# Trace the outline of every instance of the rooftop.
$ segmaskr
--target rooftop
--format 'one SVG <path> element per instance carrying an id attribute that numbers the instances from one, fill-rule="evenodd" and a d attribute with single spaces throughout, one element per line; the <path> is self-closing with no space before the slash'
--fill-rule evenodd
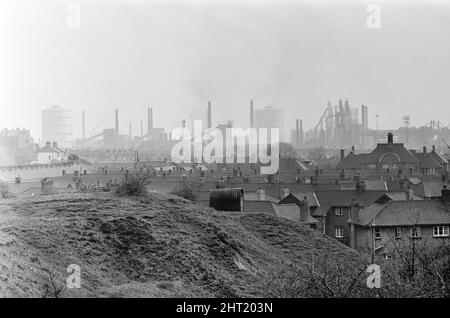
<path id="1" fill-rule="evenodd" d="M 446 205 L 437 200 L 425 200 L 421 201 L 390 201 L 383 205 L 380 205 L 375 203 L 368 207 L 363 209 L 360 213 L 358 224 L 363 226 L 367 226 L 371 225 L 376 226 L 401 226 L 424 225 L 450 224 L 450 211 L 446 210 Z"/>

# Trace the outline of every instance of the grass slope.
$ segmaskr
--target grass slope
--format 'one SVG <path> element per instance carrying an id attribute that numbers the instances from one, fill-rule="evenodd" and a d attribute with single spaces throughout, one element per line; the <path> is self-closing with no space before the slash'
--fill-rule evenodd
<path id="1" fill-rule="evenodd" d="M 3 200 L 0 206 L 0 296 L 36 297 L 53 296 L 45 291 L 51 275 L 56 286 L 63 286 L 68 275 L 65 270 L 70 263 L 81 266 L 82 289 L 65 289 L 59 296 L 66 297 L 255 297 L 264 295 L 264 285 L 270 276 L 279 269 L 290 265 L 301 266 L 309 262 L 312 257 L 327 254 L 339 261 L 350 264 L 358 262 L 357 254 L 336 241 L 306 227 L 288 220 L 264 214 L 249 214 L 217 212 L 173 196 L 155 196 L 144 198 L 119 198 L 109 194 L 79 194 L 75 195 L 51 195 L 37 199 Z"/>

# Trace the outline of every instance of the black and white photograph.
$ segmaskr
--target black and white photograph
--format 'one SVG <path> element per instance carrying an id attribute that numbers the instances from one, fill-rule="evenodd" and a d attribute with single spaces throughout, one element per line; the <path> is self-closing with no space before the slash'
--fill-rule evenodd
<path id="1" fill-rule="evenodd" d="M 149 298 L 149 304 L 163 306 L 166 314 L 265 313 L 280 315 L 281 305 L 304 299 L 339 299 L 450 298 L 450 0 L 439 0 L 103 0 L 0 0 L 0 298 Z"/>

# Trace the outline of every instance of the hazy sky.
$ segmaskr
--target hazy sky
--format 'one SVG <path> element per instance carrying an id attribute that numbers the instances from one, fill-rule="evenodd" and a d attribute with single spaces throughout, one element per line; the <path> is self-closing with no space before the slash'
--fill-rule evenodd
<path id="1" fill-rule="evenodd" d="M 74 114 L 75 136 L 80 137 L 80 110 L 86 110 L 87 135 L 114 126 L 114 108 L 119 108 L 121 129 L 128 133 L 128 123 L 132 121 L 135 135 L 139 134 L 141 118 L 146 128 L 146 107 L 153 106 L 156 127 L 175 128 L 183 118 L 204 118 L 208 99 L 213 102 L 213 121 L 233 119 L 237 125 L 247 127 L 249 119 L 249 100 L 254 99 L 256 108 L 270 105 L 286 109 L 288 127 L 293 127 L 297 118 L 303 118 L 305 128 L 313 128 L 330 99 L 335 104 L 340 97 L 348 98 L 351 106 L 369 105 L 369 126 L 375 127 L 375 115 L 380 113 L 380 128 L 388 129 L 400 126 L 403 115 L 409 114 L 413 125 L 421 125 L 434 118 L 450 125 L 450 1 L 360 1 L 356 2 L 244 1 L 181 1 L 177 2 L 133 1 L 0 1 L 0 127 L 27 127 L 37 139 L 41 134 L 41 110 L 55 104 L 72 109 Z M 367 5 L 375 2 L 381 9 L 381 29 L 369 29 L 366 24 Z M 76 2 L 82 8 L 80 29 L 67 28 L 68 5 Z"/>

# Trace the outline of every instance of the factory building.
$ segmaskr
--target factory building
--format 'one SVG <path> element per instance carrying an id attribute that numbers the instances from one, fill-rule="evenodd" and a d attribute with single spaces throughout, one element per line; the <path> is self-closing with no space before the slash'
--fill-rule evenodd
<path id="1" fill-rule="evenodd" d="M 303 146 L 304 138 L 303 125 L 303 121 L 299 119 L 296 119 L 296 128 L 291 130 L 291 144 L 296 147 L 300 147 Z"/>
<path id="2" fill-rule="evenodd" d="M 363 129 L 367 129 L 367 107 L 363 106 L 361 109 L 361 115 L 363 123 L 362 125 L 359 119 L 360 113 L 358 108 L 351 107 L 347 99 L 344 103 L 341 98 L 336 106 L 332 106 L 331 102 L 328 102 L 328 105 L 313 131 L 312 142 L 315 145 L 331 147 L 348 147 L 354 145 L 362 146 L 364 143 L 364 137 L 365 135 Z"/>
<path id="3" fill-rule="evenodd" d="M 278 128 L 279 130 L 280 141 L 285 141 L 284 132 L 284 109 L 276 108 L 271 106 L 267 106 L 261 109 L 256 109 L 254 112 L 254 116 L 255 124 L 256 128 L 268 128 L 266 129 L 274 128 Z M 268 134 L 269 136 L 270 130 Z"/>
<path id="4" fill-rule="evenodd" d="M 72 135 L 73 131 L 72 116 L 72 111 L 69 109 L 65 109 L 55 105 L 42 111 L 42 140 L 41 144 L 45 144 L 48 142 L 57 142 L 58 146 L 63 148 L 67 148 L 71 146 L 73 140 Z"/>
<path id="5" fill-rule="evenodd" d="M 67 154 L 63 149 L 59 148 L 57 143 L 53 141 L 53 144 L 49 142 L 46 142 L 46 145 L 38 150 L 37 153 L 38 157 L 37 158 L 37 163 L 40 164 L 46 164 L 54 162 L 60 162 L 66 160 L 67 160 Z"/>
<path id="6" fill-rule="evenodd" d="M 30 147 L 35 143 L 31 135 L 29 130 L 16 128 L 17 129 L 2 129 L 0 133 L 0 145 L 3 146 L 13 148 L 26 148 Z"/>

